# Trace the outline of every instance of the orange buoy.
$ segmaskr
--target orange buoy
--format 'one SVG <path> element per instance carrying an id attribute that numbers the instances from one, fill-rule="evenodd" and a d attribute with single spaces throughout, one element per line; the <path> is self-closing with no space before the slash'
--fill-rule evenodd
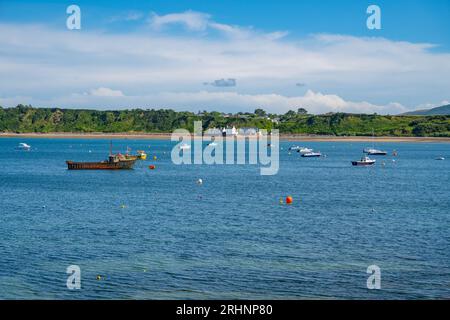
<path id="1" fill-rule="evenodd" d="M 290 196 L 287 196 L 286 199 L 286 204 L 292 204 L 293 200 L 294 199 Z"/>
<path id="2" fill-rule="evenodd" d="M 155 169 L 155 165 L 151 165 L 150 164 L 149 169 L 154 170 Z"/>

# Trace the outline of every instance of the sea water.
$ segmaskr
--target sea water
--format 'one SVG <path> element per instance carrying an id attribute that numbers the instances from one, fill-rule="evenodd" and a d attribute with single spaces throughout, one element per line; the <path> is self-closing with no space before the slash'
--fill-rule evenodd
<path id="1" fill-rule="evenodd" d="M 351 162 L 360 158 L 363 148 L 371 145 L 353 142 L 280 142 L 280 171 L 275 176 L 261 176 L 259 165 L 174 165 L 169 156 L 175 143 L 168 140 L 113 140 L 115 151 L 146 150 L 148 159 L 137 162 L 133 171 L 69 171 L 64 161 L 97 161 L 106 159 L 109 149 L 109 139 L 51 139 L 1 138 L 0 145 L 0 299 L 298 299 L 302 298 L 377 299 L 407 299 L 450 298 L 450 143 L 377 143 L 376 148 L 390 151 L 388 156 L 372 156 L 378 161 L 374 167 L 352 167 Z M 372 265 L 380 266 L 382 288 L 374 290 L 367 289 L 367 268 Z M 321 158 L 301 158 L 297 152 L 288 153 L 288 147 L 294 144 L 310 147 L 327 155 Z M 71 265 L 80 266 L 81 289 L 68 290 L 66 268 Z M 33 146 L 30 152 L 14 150 L 21 141 Z M 285 196 L 293 196 L 293 205 L 284 204 Z M 446 157 L 444 161 L 434 160 L 439 156 Z M 399 154 L 395 157 L 391 155 L 394 148 Z"/>

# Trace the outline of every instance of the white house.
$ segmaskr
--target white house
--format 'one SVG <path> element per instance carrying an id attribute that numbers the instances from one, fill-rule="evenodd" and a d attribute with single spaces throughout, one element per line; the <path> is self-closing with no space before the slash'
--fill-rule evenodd
<path id="1" fill-rule="evenodd" d="M 258 128 L 246 127 L 242 128 L 241 127 L 238 131 L 239 135 L 248 136 L 255 136 L 260 134 L 260 132 Z"/>
<path id="2" fill-rule="evenodd" d="M 234 126 L 231 128 L 223 128 L 222 131 L 222 135 L 225 136 L 236 136 L 238 135 L 238 131 Z"/>
<path id="3" fill-rule="evenodd" d="M 222 135 L 222 130 L 221 130 L 218 128 L 210 128 L 205 131 L 204 135 L 213 136 L 218 136 Z"/>

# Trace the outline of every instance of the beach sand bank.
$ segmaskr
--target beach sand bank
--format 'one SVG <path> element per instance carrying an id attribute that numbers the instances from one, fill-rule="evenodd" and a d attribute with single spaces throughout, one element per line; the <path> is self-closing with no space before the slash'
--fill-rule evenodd
<path id="1" fill-rule="evenodd" d="M 331 136 L 301 135 L 295 134 L 280 134 L 280 140 L 285 141 L 303 141 L 332 142 L 366 142 L 370 141 L 383 142 L 410 142 L 414 143 L 423 142 L 441 142 L 450 143 L 450 137 L 392 137 L 386 136 L 382 137 L 360 136 L 347 136 L 343 137 Z M 96 139 L 143 139 L 156 140 L 158 139 L 167 140 L 171 138 L 171 133 L 0 133 L 0 138 L 73 138 Z"/>

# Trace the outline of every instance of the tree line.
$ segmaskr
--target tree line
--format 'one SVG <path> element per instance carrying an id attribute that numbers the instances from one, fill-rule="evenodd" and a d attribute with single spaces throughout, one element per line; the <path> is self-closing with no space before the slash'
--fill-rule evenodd
<path id="1" fill-rule="evenodd" d="M 279 129 L 282 134 L 304 134 L 346 136 L 366 136 L 374 134 L 376 136 L 423 136 L 450 137 L 450 115 L 436 116 L 388 115 L 335 113 L 312 115 L 302 108 L 282 114 L 270 114 L 261 109 L 257 109 L 253 112 L 242 112 L 231 114 L 204 111 L 196 113 L 184 111 L 178 112 L 168 109 L 138 109 L 105 111 L 77 109 L 45 108 L 36 108 L 26 105 L 19 105 L 13 108 L 0 108 L 0 132 L 25 133 L 50 133 L 54 132 L 71 133 L 88 133 L 92 132 L 115 133 L 169 133 L 178 128 L 182 128 L 192 131 L 194 121 L 202 121 L 204 129 L 215 127 L 255 127 L 268 130 Z"/>

